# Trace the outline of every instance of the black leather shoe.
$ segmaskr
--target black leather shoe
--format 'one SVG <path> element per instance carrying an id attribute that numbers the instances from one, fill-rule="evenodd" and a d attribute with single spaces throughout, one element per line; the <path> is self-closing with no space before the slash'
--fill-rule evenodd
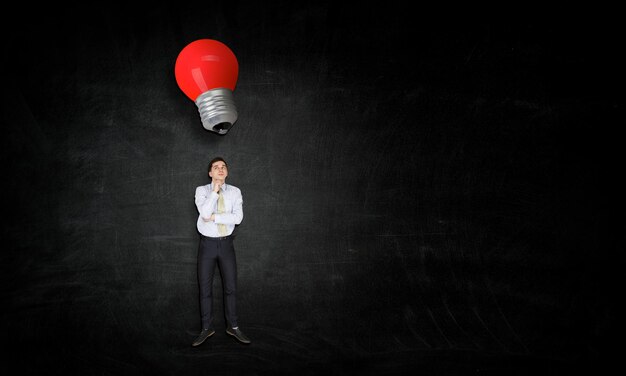
<path id="1" fill-rule="evenodd" d="M 235 337 L 238 341 L 245 344 L 249 344 L 251 342 L 242 332 L 239 328 L 235 329 L 229 326 L 226 330 L 227 334 L 228 334 Z"/>
<path id="2" fill-rule="evenodd" d="M 193 341 L 192 346 L 198 346 L 202 344 L 206 339 L 212 336 L 215 332 L 213 329 L 209 328 L 210 329 L 202 329 L 202 330 L 198 337 Z"/>

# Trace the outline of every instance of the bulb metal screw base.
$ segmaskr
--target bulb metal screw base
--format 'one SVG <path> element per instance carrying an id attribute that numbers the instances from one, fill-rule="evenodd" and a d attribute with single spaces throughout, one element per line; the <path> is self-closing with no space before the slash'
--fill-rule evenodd
<path id="1" fill-rule="evenodd" d="M 238 116 L 237 110 L 234 102 L 233 93 L 229 88 L 216 88 L 205 92 L 198 96 L 195 102 L 198 108 L 203 127 L 208 130 L 222 135 L 227 133 L 236 121 Z"/>

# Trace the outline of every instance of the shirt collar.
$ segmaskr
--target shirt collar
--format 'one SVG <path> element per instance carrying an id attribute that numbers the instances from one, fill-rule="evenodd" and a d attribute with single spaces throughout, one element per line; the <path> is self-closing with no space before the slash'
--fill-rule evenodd
<path id="1" fill-rule="evenodd" d="M 221 190 L 227 191 L 228 189 L 228 184 L 226 183 L 224 183 L 221 188 L 223 189 Z M 214 189 L 213 188 L 213 184 L 211 183 L 209 183 L 210 190 Z"/>

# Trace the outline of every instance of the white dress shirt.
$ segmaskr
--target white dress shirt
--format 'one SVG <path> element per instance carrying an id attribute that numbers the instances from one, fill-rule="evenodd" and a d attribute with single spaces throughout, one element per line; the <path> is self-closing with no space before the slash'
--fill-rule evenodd
<path id="1" fill-rule="evenodd" d="M 195 203 L 199 214 L 197 222 L 197 229 L 203 235 L 209 237 L 220 237 L 217 224 L 222 224 L 226 225 L 227 231 L 227 235 L 231 235 L 234 230 L 236 225 L 240 224 L 243 218 L 243 201 L 240 189 L 232 185 L 224 183 L 221 188 L 224 196 L 225 213 L 219 214 L 217 209 L 218 193 L 214 192 L 212 184 L 205 185 L 197 187 L 195 193 Z M 215 217 L 215 221 L 208 220 L 213 213 Z"/>

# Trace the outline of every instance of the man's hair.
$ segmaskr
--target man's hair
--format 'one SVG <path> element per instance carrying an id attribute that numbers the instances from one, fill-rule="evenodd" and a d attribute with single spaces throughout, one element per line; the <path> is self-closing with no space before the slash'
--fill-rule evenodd
<path id="1" fill-rule="evenodd" d="M 208 172 L 210 172 L 214 163 L 221 161 L 227 166 L 227 164 L 225 160 L 221 157 L 214 157 L 210 162 L 208 166 Z"/>

